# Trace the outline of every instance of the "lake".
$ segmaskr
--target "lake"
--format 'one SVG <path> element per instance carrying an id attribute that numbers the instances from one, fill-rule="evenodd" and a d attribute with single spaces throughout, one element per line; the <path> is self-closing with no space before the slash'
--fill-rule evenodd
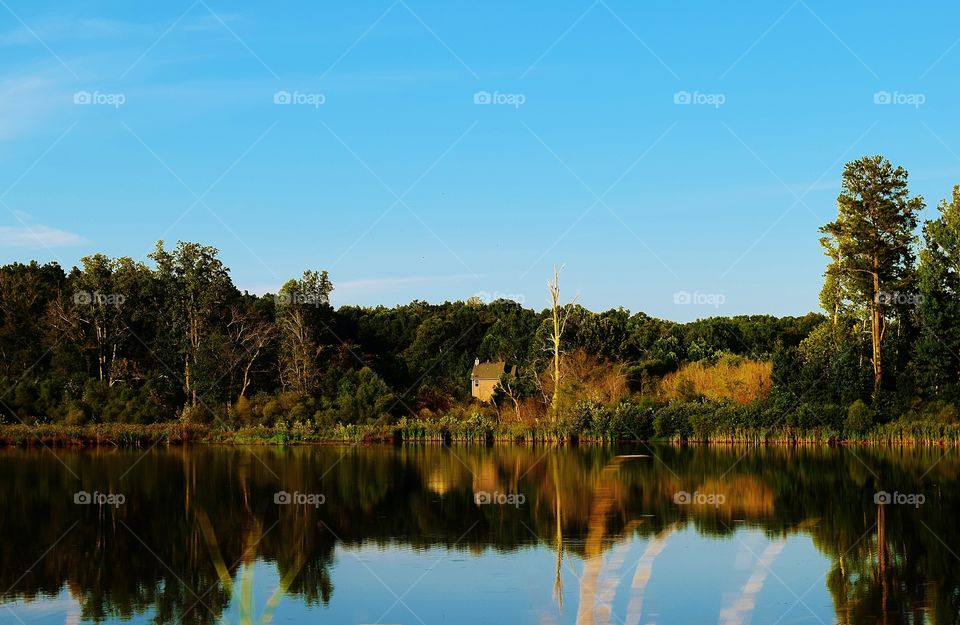
<path id="1" fill-rule="evenodd" d="M 672 446 L 385 446 L 209 447 L 74 451 L 0 450 L 0 503 L 3 507 L 0 624 L 199 623 L 570 624 L 620 624 L 960 623 L 960 533 L 957 528 L 959 455 L 952 449 L 917 449 Z"/>

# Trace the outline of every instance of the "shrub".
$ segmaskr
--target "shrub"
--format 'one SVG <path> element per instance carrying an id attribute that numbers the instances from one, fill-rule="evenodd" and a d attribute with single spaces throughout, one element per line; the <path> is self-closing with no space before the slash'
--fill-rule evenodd
<path id="1" fill-rule="evenodd" d="M 614 420 L 622 438 L 633 439 L 648 439 L 654 437 L 654 412 L 652 408 L 644 405 L 629 401 L 620 403 L 617 407 L 614 414 Z"/>
<path id="2" fill-rule="evenodd" d="M 862 400 L 858 399 L 849 406 L 845 423 L 845 429 L 849 432 L 860 434 L 864 433 L 873 426 L 875 417 L 874 411 Z"/>
<path id="3" fill-rule="evenodd" d="M 75 402 L 69 406 L 63 420 L 64 425 L 73 426 L 87 424 L 88 417 L 82 406 L 79 402 Z"/>
<path id="4" fill-rule="evenodd" d="M 653 420 L 654 436 L 662 438 L 674 438 L 685 439 L 689 437 L 691 430 L 689 415 L 704 408 L 698 403 L 683 403 L 675 402 L 666 405 L 657 410 Z"/>
<path id="5" fill-rule="evenodd" d="M 951 403 L 937 401 L 931 404 L 925 412 L 925 417 L 942 424 L 949 425 L 958 423 L 958 412 L 956 406 Z"/>
<path id="6" fill-rule="evenodd" d="M 753 361 L 730 355 L 723 355 L 714 365 L 707 362 L 696 362 L 686 364 L 677 371 L 665 376 L 659 386 L 658 397 L 664 401 L 696 402 L 705 399 L 712 401 L 730 401 L 740 404 L 746 404 L 756 400 L 766 398 L 772 389 L 772 362 Z"/>

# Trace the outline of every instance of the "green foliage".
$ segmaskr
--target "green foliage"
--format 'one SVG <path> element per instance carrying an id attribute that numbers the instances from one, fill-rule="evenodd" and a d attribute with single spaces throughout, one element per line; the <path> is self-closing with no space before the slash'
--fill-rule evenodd
<path id="1" fill-rule="evenodd" d="M 887 325 L 893 320 L 901 320 L 908 316 L 911 298 L 915 299 L 914 232 L 917 226 L 917 213 L 925 206 L 922 197 L 909 195 L 907 171 L 901 167 L 894 168 L 889 161 L 879 155 L 852 161 L 845 166 L 842 179 L 842 190 L 837 200 L 838 218 L 821 229 L 826 235 L 821 242 L 830 261 L 821 301 L 836 322 L 842 319 L 870 320 L 867 325 L 872 338 L 870 359 L 873 365 L 873 393 L 881 391 L 884 381 L 884 340 L 890 336 Z"/>
<path id="2" fill-rule="evenodd" d="M 957 398 L 960 391 L 960 360 L 957 356 L 960 345 L 960 186 L 954 186 L 951 202 L 944 200 L 939 205 L 939 218 L 927 223 L 924 229 L 926 247 L 920 252 L 918 321 L 919 335 L 915 347 L 915 359 L 919 377 L 927 394 L 935 398 Z"/>
<path id="3" fill-rule="evenodd" d="M 940 206 L 939 218 L 925 224 L 919 270 L 914 270 L 914 232 L 923 199 L 909 195 L 906 171 L 879 157 L 864 157 L 845 167 L 836 220 L 825 226 L 823 244 L 829 260 L 820 301 L 828 314 L 780 318 L 764 315 L 707 318 L 681 324 L 618 308 L 597 313 L 572 304 L 562 343 L 566 373 L 547 420 L 549 311 L 535 311 L 509 300 L 430 303 L 419 301 L 396 307 L 330 307 L 331 281 L 325 271 L 308 271 L 284 284 L 276 295 L 240 294 L 215 248 L 183 241 L 170 251 L 159 241 L 148 266 L 130 259 L 94 254 L 66 273 L 58 264 L 14 263 L 0 268 L 0 419 L 5 423 L 54 424 L 83 429 L 108 424 L 145 425 L 166 422 L 208 428 L 213 438 L 286 442 L 318 440 L 386 440 L 398 436 L 422 440 L 488 440 L 490 436 L 529 440 L 571 437 L 592 440 L 667 438 L 677 440 L 835 440 L 841 431 L 863 438 L 883 436 L 953 436 L 960 387 L 960 186 Z M 742 359 L 772 368 L 773 389 L 745 405 L 704 399 L 733 396 L 710 394 L 688 382 L 679 382 L 669 401 L 653 401 L 664 377 L 701 362 L 713 365 Z M 516 364 L 519 375 L 503 379 L 493 405 L 481 405 L 470 397 L 469 377 L 475 358 Z"/>
<path id="4" fill-rule="evenodd" d="M 341 380 L 337 397 L 337 414 L 344 423 L 373 423 L 388 415 L 387 411 L 403 398 L 396 398 L 386 383 L 369 368 L 365 367 L 357 371 L 352 371 Z"/>
<path id="5" fill-rule="evenodd" d="M 338 423 L 364 423 L 424 411 L 447 414 L 469 400 L 468 377 L 474 358 L 499 359 L 518 365 L 520 374 L 510 386 L 517 401 L 537 401 L 544 355 L 541 331 L 546 315 L 509 301 L 430 304 L 419 302 L 393 308 L 329 307 L 330 281 L 326 273 L 309 271 L 285 284 L 277 295 L 256 296 L 238 293 L 215 248 L 181 241 L 171 251 L 159 242 L 150 267 L 129 259 L 92 255 L 67 275 L 57 265 L 17 264 L 0 267 L 0 381 L 8 391 L 0 404 L 0 415 L 8 421 L 148 423 L 169 420 L 239 428 L 290 419 L 326 427 Z M 745 355 L 771 352 L 777 341 L 796 345 L 810 326 L 806 318 L 740 317 L 682 325 L 619 309 L 597 313 L 575 306 L 564 348 L 617 364 L 633 392 L 650 393 L 657 378 L 677 368 L 691 352 L 722 349 Z M 574 384 L 566 405 L 572 410 L 586 390 Z M 513 402 L 501 394 L 497 404 L 513 408 Z"/>
<path id="6" fill-rule="evenodd" d="M 874 425 L 875 419 L 875 413 L 864 401 L 859 399 L 852 403 L 849 407 L 844 425 L 846 430 L 855 434 L 863 434 Z"/>

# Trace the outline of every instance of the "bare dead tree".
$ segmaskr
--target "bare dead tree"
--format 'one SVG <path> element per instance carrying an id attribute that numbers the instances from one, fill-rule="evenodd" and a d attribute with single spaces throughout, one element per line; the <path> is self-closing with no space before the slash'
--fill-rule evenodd
<path id="1" fill-rule="evenodd" d="M 244 397 L 251 382 L 251 373 L 255 363 L 265 348 L 274 340 L 276 333 L 275 326 L 252 313 L 245 313 L 235 305 L 231 309 L 231 319 L 228 325 L 228 329 L 235 345 L 239 347 L 242 353 L 238 355 L 236 364 L 243 364 L 241 390 L 238 397 Z"/>
<path id="2" fill-rule="evenodd" d="M 318 376 L 315 360 L 319 351 L 314 341 L 308 321 L 302 309 L 296 306 L 291 306 L 278 318 L 278 329 L 281 335 L 280 379 L 285 391 L 294 391 L 304 396 L 313 390 Z"/>
<path id="3" fill-rule="evenodd" d="M 518 391 L 515 387 L 515 377 L 519 375 L 519 368 L 516 373 L 516 376 L 507 374 L 501 378 L 500 386 L 503 391 L 505 397 L 511 401 L 514 407 L 515 419 L 519 422 L 521 416 L 519 395 Z"/>
<path id="4" fill-rule="evenodd" d="M 576 298 L 564 306 L 560 301 L 560 291 L 559 280 L 565 266 L 558 267 L 554 266 L 553 277 L 548 283 L 551 306 L 551 331 L 548 350 L 552 354 L 553 364 L 553 394 L 550 406 L 555 409 L 560 390 L 562 357 L 563 353 L 561 348 L 562 340 Z"/>

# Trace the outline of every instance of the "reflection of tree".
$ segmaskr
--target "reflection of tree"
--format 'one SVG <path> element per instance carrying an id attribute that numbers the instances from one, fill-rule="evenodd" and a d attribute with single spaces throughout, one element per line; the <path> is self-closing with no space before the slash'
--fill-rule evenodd
<path id="1" fill-rule="evenodd" d="M 561 610 L 563 606 L 563 596 L 562 567 L 564 555 L 563 522 L 563 499 L 559 480 L 556 472 L 557 468 L 556 454 L 551 459 L 551 472 L 553 480 L 555 503 L 555 539 L 556 561 L 555 572 L 554 595 Z"/>
<path id="2" fill-rule="evenodd" d="M 639 625 L 641 617 L 644 594 L 652 575 L 654 561 L 660 554 L 666 546 L 668 538 L 676 526 L 670 526 L 660 532 L 651 540 L 640 559 L 637 565 L 631 585 L 630 598 L 624 623 L 628 625 Z"/>
<path id="3" fill-rule="evenodd" d="M 725 608 L 721 610 L 719 621 L 721 625 L 741 625 L 750 621 L 750 616 L 756 604 L 756 598 L 760 593 L 771 569 L 772 563 L 787 543 L 783 539 L 769 544 L 762 554 L 757 556 L 753 571 L 747 581 L 742 587 L 737 597 Z"/>
<path id="4" fill-rule="evenodd" d="M 617 497 L 617 490 L 620 485 L 619 474 L 621 465 L 632 456 L 619 455 L 610 460 L 600 473 L 593 490 L 593 504 L 590 512 L 588 530 L 585 546 L 585 565 L 580 581 L 580 595 L 578 607 L 577 624 L 593 625 L 595 612 L 599 612 L 602 620 L 609 615 L 609 607 L 599 589 L 600 574 L 603 563 L 604 540 L 607 530 L 608 521 Z"/>
<path id="5" fill-rule="evenodd" d="M 735 519 L 763 527 L 776 543 L 793 533 L 805 533 L 832 562 L 826 581 L 841 623 L 954 623 L 960 613 L 960 570 L 951 552 L 960 552 L 951 511 L 957 509 L 956 473 L 960 462 L 948 456 L 934 466 L 935 452 L 771 447 L 748 450 L 722 447 L 656 448 L 656 457 L 623 462 L 610 447 L 565 448 L 404 446 L 343 448 L 198 448 L 150 452 L 124 477 L 139 456 L 124 452 L 63 453 L 62 458 L 82 479 L 78 482 L 46 453 L 9 451 L 0 455 L 0 491 L 5 539 L 0 545 L 0 589 L 14 587 L 7 599 L 53 596 L 65 588 L 80 602 L 84 619 L 128 618 L 154 609 L 157 623 L 212 624 L 231 606 L 244 607 L 256 562 L 275 567 L 285 593 L 312 604 L 327 604 L 335 592 L 330 570 L 338 541 L 351 547 L 366 543 L 407 545 L 415 549 L 516 550 L 539 542 L 556 551 L 555 592 L 563 597 L 561 569 L 566 557 L 584 558 L 585 571 L 579 610 L 605 604 L 614 575 L 620 579 L 618 550 L 631 535 L 650 540 L 631 585 L 628 619 L 639 615 L 654 560 L 672 529 L 690 525 L 707 535 L 731 535 Z M 122 507 L 74 505 L 73 492 L 79 490 L 124 493 L 128 501 Z M 677 506 L 672 497 L 680 490 L 723 493 L 729 503 L 719 506 Z M 924 507 L 874 505 L 874 492 L 925 493 Z M 318 508 L 273 503 L 276 491 L 325 494 L 326 502 Z M 522 493 L 526 502 L 521 506 L 476 505 L 474 492 Z M 39 554 L 63 536 L 57 547 L 30 569 Z"/>

